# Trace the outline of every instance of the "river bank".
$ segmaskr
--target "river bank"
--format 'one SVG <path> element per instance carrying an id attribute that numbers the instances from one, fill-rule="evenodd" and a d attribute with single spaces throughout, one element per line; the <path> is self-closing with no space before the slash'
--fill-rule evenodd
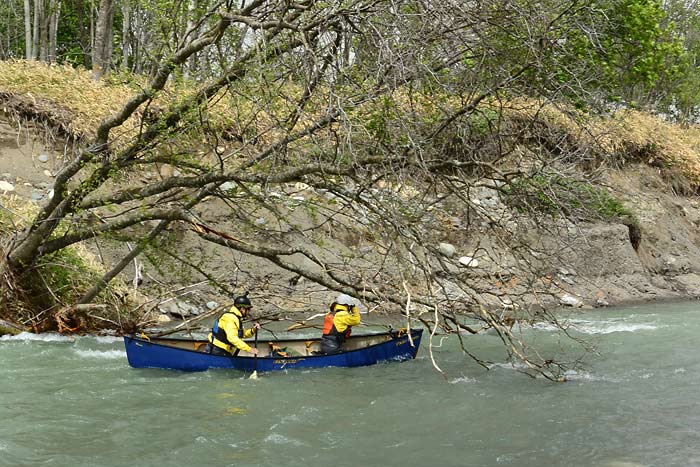
<path id="1" fill-rule="evenodd" d="M 478 285 L 479 305 L 496 313 L 531 316 L 539 310 L 555 310 L 563 307 L 592 308 L 651 302 L 667 302 L 700 298 L 700 197 L 671 166 L 641 160 L 621 166 L 604 166 L 594 192 L 602 187 L 626 212 L 625 217 L 603 217 L 599 220 L 541 216 L 537 218 L 520 215 L 513 203 L 490 180 L 476 180 L 461 216 L 446 217 L 432 212 L 429 217 L 437 222 L 427 224 L 433 244 L 420 246 L 437 250 L 442 257 L 425 271 L 440 279 L 443 295 L 449 299 L 464 299 L 463 278 Z M 234 296 L 249 290 L 261 317 L 303 321 L 314 315 L 322 315 L 337 293 L 264 259 L 204 241 L 184 224 L 173 227 L 170 236 L 177 245 L 179 259 L 160 257 L 158 266 L 138 258 L 116 278 L 124 285 L 114 298 L 129 305 L 128 326 L 113 321 L 111 327 L 123 328 L 165 327 L 225 309 Z M 54 178 L 70 156 L 71 147 L 56 147 L 40 127 L 29 124 L 20 126 L 7 115 L 0 118 L 0 195 L 35 209 L 51 198 Z M 334 230 L 329 222 L 327 234 L 320 236 L 325 248 L 353 258 L 357 267 L 371 271 L 378 263 L 387 268 L 387 279 L 392 281 L 402 273 L 386 264 L 379 248 L 372 244 L 371 231 Z M 283 200 L 287 223 L 300 231 L 314 229 L 314 207 L 337 201 L 328 193 L 297 182 L 269 195 Z M 131 244 L 104 239 L 82 243 L 93 262 L 107 269 L 129 252 Z M 508 251 L 508 238 L 498 238 L 489 222 L 498 222 L 512 231 L 527 255 L 516 259 Z M 170 166 L 157 166 L 134 176 L 148 183 L 179 175 Z M 362 310 L 376 316 L 401 315 L 400 308 L 368 303 Z M 223 215 L 217 219 L 226 231 L 236 230 Z M 282 231 L 277 241 L 294 244 L 293 232 L 288 239 Z M 184 273 L 183 260 L 197 271 Z M 271 220 L 260 217 L 254 220 L 264 225 Z M 212 203 L 207 209 L 217 213 L 218 206 Z M 21 98 L 12 105 L 23 107 Z M 470 216 L 481 218 L 474 224 Z M 94 223 L 105 222 L 96 216 Z M 649 143 L 635 141 L 641 147 Z"/>
<path id="2" fill-rule="evenodd" d="M 586 223 L 552 222 L 550 236 L 529 238 L 533 250 L 548 251 L 556 260 L 544 268 L 523 269 L 516 264 L 489 265 L 489 248 L 498 249 L 485 227 L 480 238 L 467 237 L 460 229 L 460 218 L 442 226 L 440 248 L 448 262 L 446 267 L 458 270 L 466 258 L 485 267 L 500 268 L 502 281 L 492 286 L 499 293 L 483 301 L 489 308 L 507 311 L 537 309 L 552 310 L 563 307 L 590 308 L 627 305 L 652 301 L 665 302 L 700 298 L 700 197 L 679 194 L 659 170 L 643 163 L 620 170 L 608 169 L 604 181 L 636 220 L 634 232 L 629 224 L 610 222 Z M 217 259 L 207 264 L 212 276 L 221 278 L 239 292 L 249 290 L 262 306 L 259 312 L 264 316 L 276 316 L 298 321 L 323 312 L 335 294 L 278 268 L 261 259 L 220 249 L 184 232 L 179 237 L 185 249 L 201 252 L 202 256 Z M 60 153 L 47 151 L 39 138 L 26 129 L 21 133 L 9 120 L 0 121 L 0 187 L 6 196 L 12 196 L 38 206 L 51 196 L 52 180 L 62 161 Z M 155 299 L 145 309 L 151 310 L 147 320 L 151 325 L 164 326 L 172 325 L 224 306 L 233 298 L 207 284 L 177 275 L 166 276 L 152 269 L 140 269 L 136 266 L 119 275 L 124 283 L 138 285 L 138 292 Z M 482 189 L 473 195 L 474 203 L 496 212 L 508 209 L 495 190 Z M 123 245 L 112 250 L 106 245 L 93 252 L 104 261 L 126 252 Z M 485 245 L 480 256 L 473 244 Z M 370 310 L 381 317 L 383 310 L 375 307 Z M 538 289 L 547 293 L 532 294 Z M 307 192 L 305 196 L 319 195 Z"/>

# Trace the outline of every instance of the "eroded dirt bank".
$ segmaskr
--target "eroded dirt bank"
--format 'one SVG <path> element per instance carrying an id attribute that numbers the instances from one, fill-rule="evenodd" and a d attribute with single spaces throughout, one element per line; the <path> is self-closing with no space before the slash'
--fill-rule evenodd
<path id="1" fill-rule="evenodd" d="M 700 299 L 700 198 L 676 195 L 655 169 L 643 164 L 620 171 L 610 170 L 606 179 L 615 194 L 637 218 L 639 230 L 631 233 L 629 225 L 610 223 L 559 225 L 561 235 L 532 241 L 542 243 L 541 247 L 557 253 L 559 262 L 542 277 L 529 277 L 526 270 L 511 270 L 501 285 L 504 293 L 514 296 L 512 303 L 492 302 L 493 307 L 544 307 L 550 309 L 566 306 L 581 308 L 621 305 L 643 301 Z M 261 260 L 203 244 L 183 231 L 181 241 L 189 243 L 186 248 L 201 252 L 202 257 L 215 258 L 208 264 L 211 273 L 239 291 L 251 289 L 262 301 L 270 312 L 299 313 L 308 315 L 315 310 L 323 312 L 333 292 L 308 284 L 288 272 L 280 270 Z M 7 121 L 0 120 L 0 194 L 16 196 L 32 203 L 42 204 L 51 194 L 52 179 L 60 164 L 61 152 L 49 151 L 25 129 L 21 131 Z M 174 299 L 167 296 L 153 307 L 157 320 L 179 319 L 209 310 L 231 299 L 213 288 L 204 286 L 194 288 Z M 141 290 L 160 293 L 192 285 L 196 279 L 175 274 L 166 278 L 146 267 L 142 274 Z M 543 279 L 550 282 L 555 292 L 550 295 L 529 295 L 524 284 Z M 445 242 L 454 246 L 458 256 L 469 253 L 469 247 L 454 231 L 444 233 Z M 107 263 L 121 251 L 104 248 L 94 253 Z M 134 278 L 134 268 L 122 273 L 122 279 L 129 284 Z M 167 278 L 167 286 L 159 282 Z"/>

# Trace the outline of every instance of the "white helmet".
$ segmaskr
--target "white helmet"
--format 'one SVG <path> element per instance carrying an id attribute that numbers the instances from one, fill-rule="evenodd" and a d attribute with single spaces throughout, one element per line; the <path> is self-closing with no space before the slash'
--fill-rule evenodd
<path id="1" fill-rule="evenodd" d="M 346 294 L 342 293 L 340 294 L 339 294 L 335 300 L 335 302 L 341 305 L 353 306 L 357 306 L 358 302 L 356 299 Z"/>

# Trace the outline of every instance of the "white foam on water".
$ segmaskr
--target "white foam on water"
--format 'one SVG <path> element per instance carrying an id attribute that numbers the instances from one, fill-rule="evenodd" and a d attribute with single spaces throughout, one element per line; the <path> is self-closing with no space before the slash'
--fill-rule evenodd
<path id="1" fill-rule="evenodd" d="M 604 322 L 598 322 L 582 321 L 573 323 L 573 321 L 570 329 L 587 334 L 607 334 L 619 332 L 633 332 L 658 329 L 660 326 L 654 324 L 644 323 Z"/>
<path id="2" fill-rule="evenodd" d="M 123 337 L 119 336 L 95 336 L 95 339 L 97 343 L 102 344 L 111 344 L 123 341 Z"/>
<path id="3" fill-rule="evenodd" d="M 300 413 L 293 413 L 286 415 L 281 418 L 279 423 L 283 424 L 292 422 L 293 423 L 298 422 L 302 422 L 309 417 L 309 415 L 313 414 L 318 412 L 318 409 L 314 407 L 302 407 Z"/>
<path id="4" fill-rule="evenodd" d="M 532 324 L 531 328 L 541 331 L 550 331 L 555 332 L 564 329 L 590 335 L 601 334 L 607 334 L 619 332 L 634 332 L 651 330 L 655 330 L 664 327 L 666 327 L 652 323 L 627 322 L 622 320 L 602 320 L 598 321 L 594 320 L 573 319 L 571 320 L 563 320 L 560 322 L 561 328 L 551 323 L 545 322 L 541 322 Z M 525 329 L 528 325 L 521 325 Z"/>
<path id="5" fill-rule="evenodd" d="M 613 379 L 595 375 L 585 372 L 581 372 L 574 370 L 568 370 L 563 374 L 567 381 L 578 381 L 593 382 L 602 381 L 613 382 Z M 495 363 L 488 366 L 489 369 L 500 368 L 510 370 L 526 370 L 530 368 L 526 364 L 518 362 L 505 362 L 501 363 Z M 478 381 L 470 378 L 458 378 L 450 383 L 454 383 L 453 384 L 465 382 L 471 383 Z"/>
<path id="6" fill-rule="evenodd" d="M 386 445 L 383 447 L 388 448 L 400 448 L 406 445 L 407 444 L 406 441 L 401 441 L 394 444 Z"/>
<path id="7" fill-rule="evenodd" d="M 288 444 L 295 446 L 304 446 L 307 444 L 297 440 L 291 439 L 277 433 L 272 433 L 264 439 L 264 442 L 273 444 L 277 444 L 281 445 Z"/>
<path id="8" fill-rule="evenodd" d="M 558 331 L 561 329 L 555 325 L 551 323 L 544 322 L 540 322 L 538 323 L 534 323 L 531 327 L 537 330 L 542 331 Z"/>
<path id="9" fill-rule="evenodd" d="M 449 381 L 452 384 L 469 384 L 477 382 L 477 380 L 476 379 L 464 376 L 462 376 Z"/>
<path id="10" fill-rule="evenodd" d="M 609 381 L 607 382 L 613 381 L 608 378 L 591 374 L 587 372 L 581 372 L 574 370 L 567 370 L 563 375 L 567 381 L 583 381 L 588 382 Z"/>
<path id="11" fill-rule="evenodd" d="M 488 365 L 489 370 L 490 369 L 495 368 L 500 368 L 512 370 L 518 370 L 529 369 L 529 368 L 526 364 L 518 362 L 519 363 L 504 362 L 506 363 L 496 363 Z"/>
<path id="12" fill-rule="evenodd" d="M 74 337 L 65 336 L 57 333 L 49 333 L 35 334 L 26 332 L 22 332 L 16 335 L 8 335 L 0 336 L 0 341 L 31 341 L 54 342 L 67 342 L 71 343 L 75 341 Z"/>
<path id="13" fill-rule="evenodd" d="M 75 353 L 81 357 L 87 358 L 104 359 L 112 360 L 113 359 L 124 359 L 126 356 L 126 352 L 122 350 L 110 350 L 106 351 L 94 350 L 82 350 L 76 349 Z"/>

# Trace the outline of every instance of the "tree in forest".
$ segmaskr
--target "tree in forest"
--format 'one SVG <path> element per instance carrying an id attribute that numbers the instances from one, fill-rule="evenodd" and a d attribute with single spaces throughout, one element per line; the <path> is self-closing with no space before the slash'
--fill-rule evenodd
<path id="1" fill-rule="evenodd" d="M 542 131 L 525 165 L 520 144 L 539 127 L 545 109 L 575 98 L 586 101 L 597 78 L 591 71 L 576 81 L 568 75 L 578 65 L 570 42 L 588 31 L 588 13 L 575 1 L 549 1 L 545 7 L 524 2 L 483 2 L 399 0 L 356 0 L 314 1 L 255 0 L 200 10 L 187 31 L 164 48 L 150 83 L 98 126 L 94 140 L 75 153 L 56 176 L 53 194 L 27 228 L 13 236 L 1 266 L 6 285 L 2 301 L 23 298 L 43 310 L 60 306 L 42 284 L 41 271 L 68 246 L 103 237 L 128 241 L 135 247 L 75 302 L 91 304 L 117 274 L 140 254 L 177 253 L 178 226 L 212 244 L 258 258 L 330 290 L 341 291 L 418 319 L 435 331 L 439 326 L 460 336 L 489 327 L 504 341 L 509 357 L 525 363 L 526 371 L 555 379 L 566 367 L 528 347 L 513 327 L 514 321 L 558 321 L 542 309 L 513 309 L 520 296 L 552 293 L 550 273 L 559 253 L 548 249 L 546 228 L 568 230 L 572 222 L 596 216 L 625 216 L 623 209 L 603 214 L 596 204 L 603 196 L 573 169 L 594 157 L 595 148 L 569 145 L 559 134 Z M 166 106 L 156 100 L 182 69 L 206 54 L 212 66 L 194 91 L 178 94 Z M 469 241 L 470 255 L 457 259 L 435 225 L 444 225 Z M 538 283 L 519 283 L 517 271 L 527 269 Z M 304 197 L 289 197 L 291 188 L 305 191 Z M 294 216 L 296 210 L 304 210 L 310 223 Z M 105 54 L 94 65 L 106 72 Z M 190 265 L 206 275 L 206 266 L 190 261 Z M 146 177 L 146 173 L 165 173 L 164 177 Z"/>
<path id="2" fill-rule="evenodd" d="M 546 43 L 561 52 L 550 54 L 540 66 L 558 65 L 559 83 L 580 81 L 587 84 L 588 98 L 597 95 L 598 103 L 621 103 L 665 112 L 672 107 L 692 108 L 698 101 L 692 87 L 695 82 L 694 39 L 696 8 L 693 1 L 627 0 L 591 0 L 569 5 L 564 13 L 568 18 L 579 18 L 578 24 L 571 22 L 569 31 L 556 31 L 557 44 L 542 36 L 540 46 Z M 118 3 L 104 0 L 93 8 L 81 0 L 66 3 L 46 0 L 27 1 L 12 0 L 0 7 L 5 19 L 0 25 L 0 57 L 18 57 L 22 48 L 27 59 L 80 64 L 92 69 L 96 78 L 108 73 L 111 68 L 121 68 L 139 73 L 155 72 L 158 62 L 171 54 L 192 34 L 197 34 L 205 24 L 211 12 L 219 9 L 219 3 L 204 0 L 181 2 L 161 0 L 156 3 L 133 0 Z M 497 8 L 502 12 L 517 12 L 521 19 L 511 24 L 519 29 L 497 31 L 491 26 L 489 41 L 501 40 L 503 50 L 524 50 L 530 31 L 520 27 L 541 15 L 536 3 L 510 0 Z M 179 66 L 179 72 L 195 79 L 205 78 L 228 53 L 235 53 L 235 45 L 234 50 L 218 47 L 209 47 L 190 57 L 188 63 Z M 474 14 L 488 13 L 489 6 L 471 5 L 465 7 L 455 1 L 450 6 L 460 12 L 467 8 Z M 593 80 L 585 72 L 591 68 L 606 70 Z M 548 2 L 553 11 L 560 11 L 567 2 Z M 422 2 L 425 9 L 443 9 L 432 2 Z M 369 51 L 358 49 L 356 53 L 361 54 Z M 418 21 L 425 15 L 416 15 Z M 238 39 L 246 40 L 243 33 Z"/>
<path id="3" fill-rule="evenodd" d="M 665 19 L 668 25 L 672 25 L 678 33 L 682 42 L 684 53 L 681 61 L 677 65 L 678 71 L 662 99 L 669 113 L 684 122 L 697 122 L 700 117 L 700 103 L 697 98 L 700 94 L 700 3 L 696 0 L 671 0 L 663 3 L 668 14 Z"/>
<path id="4" fill-rule="evenodd" d="M 92 65 L 93 75 L 95 79 L 99 79 L 106 73 L 108 73 L 111 66 L 112 48 L 112 36 L 115 7 L 113 0 L 100 0 L 99 12 L 96 26 L 95 39 L 92 56 Z"/>

